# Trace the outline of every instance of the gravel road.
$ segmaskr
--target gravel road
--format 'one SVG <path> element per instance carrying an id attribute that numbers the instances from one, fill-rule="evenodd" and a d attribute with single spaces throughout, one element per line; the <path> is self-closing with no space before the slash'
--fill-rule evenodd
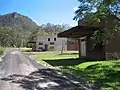
<path id="1" fill-rule="evenodd" d="M 18 51 L 8 52 L 4 57 L 1 58 L 2 61 L 0 61 L 0 90 L 76 90 L 90 90 L 91 88 L 86 84 L 85 84 L 83 80 L 82 83 L 78 82 L 77 79 L 71 78 L 73 77 L 69 77 L 59 74 L 61 73 L 57 73 L 57 71 L 53 69 L 46 68 L 46 67 L 38 63 L 34 60 L 31 59 L 27 56 Z"/>

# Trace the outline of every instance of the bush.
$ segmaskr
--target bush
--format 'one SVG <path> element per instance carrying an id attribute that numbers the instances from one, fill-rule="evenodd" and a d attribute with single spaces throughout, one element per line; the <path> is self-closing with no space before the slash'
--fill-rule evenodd
<path id="1" fill-rule="evenodd" d="M 0 54 L 1 56 L 4 52 L 4 47 L 0 46 Z"/>

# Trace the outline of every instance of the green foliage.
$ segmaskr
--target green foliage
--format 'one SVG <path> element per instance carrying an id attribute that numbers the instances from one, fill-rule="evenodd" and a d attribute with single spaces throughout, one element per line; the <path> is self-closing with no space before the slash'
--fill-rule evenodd
<path id="1" fill-rule="evenodd" d="M 50 23 L 45 24 L 41 25 L 39 29 L 40 29 L 38 33 L 38 35 L 52 35 L 57 34 L 63 31 L 68 29 L 70 26 L 66 24 L 59 25 L 55 25 Z M 42 33 L 41 34 L 41 32 L 42 32 Z"/>
<path id="2" fill-rule="evenodd" d="M 15 29 L 8 27 L 0 27 L 0 42 L 1 46 L 8 47 L 16 47 L 25 46 L 25 45 L 27 41 L 27 37 L 29 36 L 26 35 L 27 31 L 26 32 L 22 30 Z"/>
<path id="3" fill-rule="evenodd" d="M 120 0 L 77 0 L 81 3 L 80 4 L 77 11 L 75 13 L 76 15 L 74 19 L 77 19 L 75 20 L 80 19 L 81 19 L 87 16 L 93 17 L 95 17 L 90 20 L 94 19 L 92 20 L 98 20 L 95 18 L 105 18 L 111 15 L 113 15 L 116 19 L 120 20 L 119 16 L 120 4 Z"/>
<path id="4" fill-rule="evenodd" d="M 0 46 L 0 55 L 2 55 L 3 54 L 5 49 L 3 48 L 5 47 Z"/>

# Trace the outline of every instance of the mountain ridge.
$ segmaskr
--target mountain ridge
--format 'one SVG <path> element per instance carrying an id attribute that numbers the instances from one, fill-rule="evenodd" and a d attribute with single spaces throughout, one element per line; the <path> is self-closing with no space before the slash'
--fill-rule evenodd
<path id="1" fill-rule="evenodd" d="M 3 27 L 9 27 L 19 29 L 24 29 L 27 30 L 25 29 L 30 30 L 34 30 L 38 28 L 39 26 L 31 19 L 29 17 L 16 12 L 12 12 L 14 13 L 3 14 L 5 15 L 0 15 L 0 26 Z"/>

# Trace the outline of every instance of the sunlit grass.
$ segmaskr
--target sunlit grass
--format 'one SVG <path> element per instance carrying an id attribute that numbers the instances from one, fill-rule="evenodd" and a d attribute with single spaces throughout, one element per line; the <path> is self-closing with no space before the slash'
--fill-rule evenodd
<path id="1" fill-rule="evenodd" d="M 53 51 L 51 52 L 37 52 L 32 54 L 36 54 L 33 56 L 34 59 L 39 60 L 52 60 L 65 59 L 74 58 L 78 58 L 78 54 L 77 51 L 64 51 L 62 55 L 60 51 Z"/>
<path id="2" fill-rule="evenodd" d="M 32 48 L 20 47 L 19 50 L 23 52 L 28 52 L 32 51 Z"/>
<path id="3" fill-rule="evenodd" d="M 120 74 L 120 60 L 116 61 L 101 61 L 89 62 L 85 62 L 78 65 L 65 67 L 62 68 L 64 72 L 67 72 L 79 78 L 82 76 L 83 77 L 91 84 L 98 83 L 100 85 L 101 89 L 102 90 L 119 90 L 120 88 L 120 78 L 119 80 Z"/>

